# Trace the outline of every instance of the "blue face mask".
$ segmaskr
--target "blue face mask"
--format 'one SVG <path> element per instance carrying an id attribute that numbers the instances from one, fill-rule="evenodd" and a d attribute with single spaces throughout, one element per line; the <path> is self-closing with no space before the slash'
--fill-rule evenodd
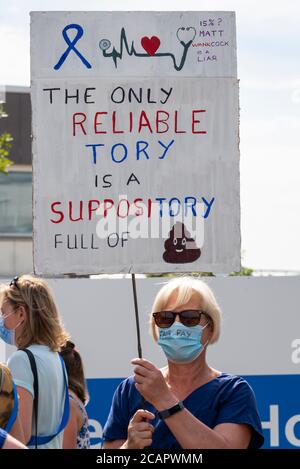
<path id="1" fill-rule="evenodd" d="M 15 331 L 18 326 L 17 327 L 13 329 L 9 329 L 5 327 L 4 322 L 6 318 L 12 314 L 11 312 L 10 314 L 5 317 L 1 315 L 0 318 L 0 338 L 5 342 L 10 345 L 15 345 Z"/>
<path id="2" fill-rule="evenodd" d="M 188 327 L 179 322 L 175 322 L 168 328 L 159 328 L 159 336 L 158 343 L 162 348 L 167 358 L 174 363 L 189 363 L 196 359 L 204 349 L 204 347 L 201 341 L 203 329 L 208 325 L 208 323 L 203 327 L 199 325 Z"/>

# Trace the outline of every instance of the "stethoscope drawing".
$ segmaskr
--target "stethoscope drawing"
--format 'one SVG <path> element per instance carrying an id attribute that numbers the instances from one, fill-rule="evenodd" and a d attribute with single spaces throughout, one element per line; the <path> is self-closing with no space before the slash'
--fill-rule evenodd
<path id="1" fill-rule="evenodd" d="M 136 52 L 133 40 L 129 46 L 124 26 L 121 30 L 119 52 L 114 46 L 111 52 L 108 52 L 108 50 L 111 46 L 111 41 L 108 39 L 100 39 L 99 46 L 102 51 L 105 58 L 112 58 L 114 62 L 116 69 L 117 67 L 117 59 L 122 59 L 123 55 L 124 47 L 129 56 L 144 57 L 144 58 L 155 57 L 171 57 L 174 67 L 176 71 L 180 71 L 183 67 L 186 59 L 188 50 L 190 47 L 196 35 L 196 29 L 193 27 L 181 27 L 177 29 L 176 35 L 177 39 L 183 47 L 183 53 L 180 61 L 178 66 L 176 62 L 176 58 L 174 54 L 170 52 L 155 52 L 155 54 L 143 53 Z M 186 33 L 191 34 L 189 38 L 185 37 Z"/>
<path id="2" fill-rule="evenodd" d="M 189 32 L 188 33 L 191 31 L 193 32 L 193 36 L 190 38 L 188 42 L 193 41 L 196 35 L 196 29 L 193 27 L 179 27 L 176 33 L 177 38 L 181 44 L 185 47 L 187 43 L 181 38 L 179 33 L 185 31 Z"/>

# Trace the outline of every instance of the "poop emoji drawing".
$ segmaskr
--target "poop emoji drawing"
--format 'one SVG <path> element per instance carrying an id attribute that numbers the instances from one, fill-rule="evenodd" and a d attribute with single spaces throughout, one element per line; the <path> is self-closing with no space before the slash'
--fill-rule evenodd
<path id="1" fill-rule="evenodd" d="M 165 249 L 163 256 L 164 261 L 170 263 L 188 263 L 196 261 L 201 255 L 201 250 L 197 246 L 195 240 L 191 237 L 189 232 L 183 223 L 177 222 L 172 228 L 169 234 L 169 238 L 166 240 L 164 245 Z"/>

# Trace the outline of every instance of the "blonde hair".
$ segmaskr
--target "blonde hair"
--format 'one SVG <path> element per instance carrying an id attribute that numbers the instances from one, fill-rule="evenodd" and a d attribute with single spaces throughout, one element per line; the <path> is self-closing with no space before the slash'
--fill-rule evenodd
<path id="1" fill-rule="evenodd" d="M 10 371 L 6 365 L 0 362 L 0 428 L 5 429 L 10 417 L 13 410 L 14 404 L 14 390 L 12 376 Z"/>
<path id="2" fill-rule="evenodd" d="M 199 308 L 209 316 L 212 322 L 212 336 L 209 342 L 214 344 L 218 339 L 220 334 L 221 320 L 222 314 L 212 291 L 206 283 L 195 277 L 183 276 L 174 278 L 165 284 L 158 293 L 155 298 L 150 316 L 150 331 L 155 341 L 158 341 L 158 329 L 154 321 L 152 313 L 164 310 L 171 296 L 175 291 L 177 295 L 175 301 L 172 305 L 172 308 L 177 308 L 187 303 L 194 294 L 199 298 Z"/>
<path id="3" fill-rule="evenodd" d="M 22 275 L 13 286 L 4 285 L 1 289 L 0 296 L 1 304 L 5 301 L 10 302 L 15 311 L 20 305 L 25 308 L 27 315 L 23 325 L 22 333 L 17 341 L 18 348 L 24 348 L 34 344 L 39 344 L 48 345 L 51 350 L 55 352 L 59 351 L 69 338 L 69 334 L 65 331 L 55 304 L 51 290 L 44 280 L 28 275 Z"/>

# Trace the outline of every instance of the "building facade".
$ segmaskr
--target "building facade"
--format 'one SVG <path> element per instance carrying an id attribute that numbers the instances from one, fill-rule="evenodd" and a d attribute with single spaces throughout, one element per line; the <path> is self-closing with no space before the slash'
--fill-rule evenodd
<path id="1" fill-rule="evenodd" d="M 7 117 L 0 118 L 0 135 L 5 132 L 10 133 L 13 138 L 12 147 L 10 151 L 9 159 L 13 161 L 13 165 L 9 169 L 8 174 L 0 173 L 0 276 L 9 277 L 33 271 L 32 240 L 32 167 L 31 144 L 31 114 L 30 87 L 15 87 L 7 86 L 1 96 L 2 101 Z"/>

